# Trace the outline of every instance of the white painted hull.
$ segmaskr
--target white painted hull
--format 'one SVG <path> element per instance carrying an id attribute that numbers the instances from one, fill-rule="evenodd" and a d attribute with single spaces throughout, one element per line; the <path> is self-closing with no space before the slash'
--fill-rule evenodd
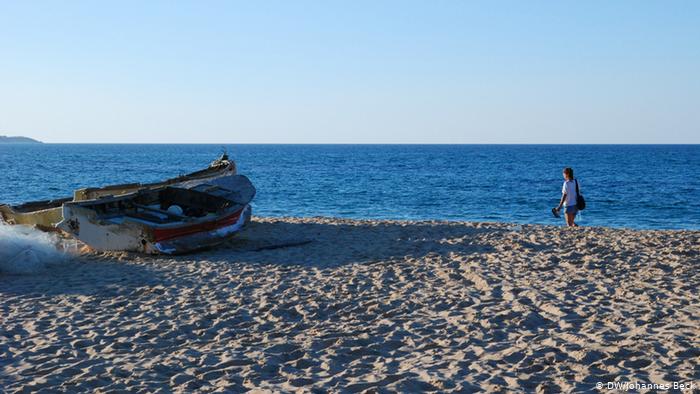
<path id="1" fill-rule="evenodd" d="M 212 247 L 226 241 L 242 230 L 251 217 L 252 209 L 250 205 L 246 205 L 239 211 L 219 217 L 192 223 L 182 223 L 158 229 L 151 225 L 133 220 L 126 220 L 118 224 L 106 223 L 97 219 L 94 211 L 74 206 L 64 205 L 64 217 L 69 219 L 60 222 L 58 227 L 91 247 L 94 251 L 127 251 L 154 254 L 180 254 Z M 168 232 L 174 235 L 169 236 Z"/>

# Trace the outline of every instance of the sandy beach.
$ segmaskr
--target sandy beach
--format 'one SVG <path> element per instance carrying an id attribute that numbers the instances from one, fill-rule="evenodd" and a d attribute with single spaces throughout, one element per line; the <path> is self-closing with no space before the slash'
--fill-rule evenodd
<path id="1" fill-rule="evenodd" d="M 644 384 L 700 384 L 700 231 L 645 231 L 492 223 L 357 221 L 327 218 L 256 218 L 245 232 L 223 247 L 190 255 L 166 257 L 121 253 L 85 253 L 32 274 L 0 276 L 0 392 L 73 392 L 242 392 L 250 390 L 282 392 L 492 392 L 496 391 L 547 392 L 596 391 L 596 383 L 621 382 Z"/>

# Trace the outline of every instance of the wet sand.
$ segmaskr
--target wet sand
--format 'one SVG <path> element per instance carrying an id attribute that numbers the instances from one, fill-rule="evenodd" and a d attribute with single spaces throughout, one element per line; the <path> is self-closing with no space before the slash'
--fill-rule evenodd
<path id="1" fill-rule="evenodd" d="M 325 218 L 257 218 L 240 237 L 220 248 L 186 256 L 156 257 L 122 253 L 85 254 L 30 275 L 0 275 L 0 385 L 6 392 L 55 391 L 241 392 L 252 389 L 281 392 L 435 391 L 440 392 L 506 391 L 543 392 L 595 390 L 595 383 L 611 381 L 668 384 L 676 382 L 700 384 L 700 231 L 642 231 L 485 223 L 359 221 Z"/>

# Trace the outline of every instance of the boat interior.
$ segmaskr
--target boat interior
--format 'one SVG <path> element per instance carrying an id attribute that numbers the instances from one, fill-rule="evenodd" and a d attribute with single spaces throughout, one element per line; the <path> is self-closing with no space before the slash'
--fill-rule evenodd
<path id="1" fill-rule="evenodd" d="M 194 190 L 171 187 L 143 190 L 131 195 L 87 201 L 79 203 L 80 207 L 92 209 L 97 212 L 99 219 L 110 221 L 114 223 L 121 223 L 126 217 L 151 224 L 160 224 L 187 221 L 198 218 L 203 218 L 209 216 L 214 217 L 236 204 L 228 200 L 214 195 Z"/>
<path id="2" fill-rule="evenodd" d="M 134 183 L 111 185 L 100 187 L 93 187 L 78 189 L 74 192 L 74 196 L 65 198 L 50 200 L 34 201 L 16 205 L 0 204 L 9 208 L 12 212 L 25 214 L 32 213 L 48 209 L 60 208 L 65 202 L 76 201 L 89 200 L 107 196 L 113 196 L 136 192 L 145 188 L 153 188 L 164 187 L 175 183 L 211 177 L 218 174 L 225 168 L 231 165 L 236 165 L 230 161 L 225 153 L 207 168 L 173 178 L 158 182 L 150 183 Z"/>
<path id="3" fill-rule="evenodd" d="M 224 160 L 220 158 L 215 161 L 210 167 L 184 175 L 158 182 L 150 183 L 133 183 L 112 185 L 100 187 L 93 187 L 78 189 L 74 192 L 74 201 L 89 200 L 112 195 L 114 196 L 124 194 L 136 192 L 142 189 L 163 187 L 177 183 L 212 177 L 221 173 L 224 168 L 231 164 L 227 158 Z"/>

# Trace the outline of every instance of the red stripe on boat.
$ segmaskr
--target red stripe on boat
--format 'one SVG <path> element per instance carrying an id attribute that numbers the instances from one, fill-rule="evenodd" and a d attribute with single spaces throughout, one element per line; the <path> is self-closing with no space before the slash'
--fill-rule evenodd
<path id="1" fill-rule="evenodd" d="M 159 242 L 197 233 L 211 231 L 234 224 L 238 221 L 245 208 L 243 208 L 235 213 L 226 217 L 216 220 L 183 227 L 163 229 L 155 229 L 153 231 L 155 242 Z"/>

